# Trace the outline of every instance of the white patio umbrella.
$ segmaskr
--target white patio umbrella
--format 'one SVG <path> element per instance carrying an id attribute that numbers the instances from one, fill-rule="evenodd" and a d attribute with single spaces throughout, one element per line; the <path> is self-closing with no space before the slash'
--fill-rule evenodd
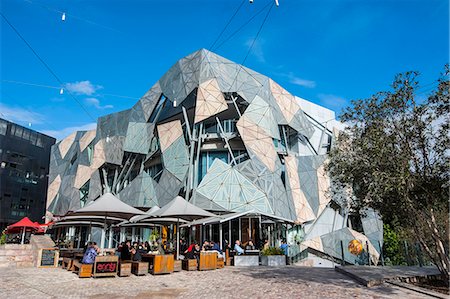
<path id="1" fill-rule="evenodd" d="M 177 226 L 176 225 L 177 243 L 177 260 L 179 257 L 179 226 L 180 220 L 189 221 L 201 218 L 208 217 L 212 217 L 216 215 L 200 208 L 190 203 L 180 196 L 177 196 L 163 207 L 161 209 L 157 210 L 149 215 L 145 215 L 141 217 L 140 221 L 144 221 L 149 218 L 155 218 L 154 222 L 160 220 L 167 218 L 175 218 Z"/>
<path id="2" fill-rule="evenodd" d="M 84 207 L 77 210 L 65 216 L 69 218 L 82 220 L 96 217 L 101 216 L 104 221 L 104 225 L 106 226 L 107 220 L 114 221 L 119 221 L 128 220 L 132 217 L 138 215 L 142 215 L 146 213 L 129 205 L 123 202 L 111 193 L 106 193 L 94 201 L 90 203 Z M 102 234 L 101 249 L 104 246 L 103 233 Z"/>

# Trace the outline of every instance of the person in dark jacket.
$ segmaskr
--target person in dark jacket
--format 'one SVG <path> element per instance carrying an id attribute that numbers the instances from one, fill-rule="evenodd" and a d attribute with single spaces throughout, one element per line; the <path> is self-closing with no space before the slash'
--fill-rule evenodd
<path id="1" fill-rule="evenodd" d="M 120 255 L 121 260 L 131 260 L 131 254 L 130 252 L 131 242 L 129 241 L 128 240 L 122 248 L 121 251 L 121 257 Z"/>

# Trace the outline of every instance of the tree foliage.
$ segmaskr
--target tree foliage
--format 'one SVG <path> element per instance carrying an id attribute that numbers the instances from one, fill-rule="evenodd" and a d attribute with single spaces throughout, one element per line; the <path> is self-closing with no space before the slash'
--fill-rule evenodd
<path id="1" fill-rule="evenodd" d="M 434 91 L 427 97 L 419 96 L 418 72 L 407 72 L 396 76 L 390 91 L 379 92 L 368 99 L 352 101 L 351 106 L 345 109 L 339 119 L 349 126 L 340 134 L 335 147 L 331 153 L 328 167 L 331 177 L 338 185 L 345 186 L 353 190 L 354 205 L 359 208 L 370 207 L 379 211 L 386 223 L 398 223 L 414 240 L 418 241 L 434 263 L 447 278 L 450 266 L 449 255 L 448 205 L 449 195 L 449 126 L 450 122 L 449 69 L 448 64 Z"/>

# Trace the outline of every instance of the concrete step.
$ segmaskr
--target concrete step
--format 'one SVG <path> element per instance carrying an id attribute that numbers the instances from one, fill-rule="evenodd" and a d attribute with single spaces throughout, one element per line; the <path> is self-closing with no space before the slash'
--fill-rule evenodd
<path id="1" fill-rule="evenodd" d="M 19 262 L 33 262 L 34 260 L 33 256 L 31 255 L 27 256 L 16 256 L 14 257 L 14 261 Z"/>
<path id="2" fill-rule="evenodd" d="M 24 261 L 20 262 L 16 262 L 16 267 L 19 268 L 27 268 L 34 267 L 34 263 L 29 261 Z"/>

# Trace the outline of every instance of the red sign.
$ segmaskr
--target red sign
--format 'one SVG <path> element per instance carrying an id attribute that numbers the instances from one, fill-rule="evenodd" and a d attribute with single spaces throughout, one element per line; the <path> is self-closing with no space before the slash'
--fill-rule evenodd
<path id="1" fill-rule="evenodd" d="M 117 262 L 97 262 L 96 265 L 96 273 L 112 273 L 116 272 L 117 268 Z"/>

